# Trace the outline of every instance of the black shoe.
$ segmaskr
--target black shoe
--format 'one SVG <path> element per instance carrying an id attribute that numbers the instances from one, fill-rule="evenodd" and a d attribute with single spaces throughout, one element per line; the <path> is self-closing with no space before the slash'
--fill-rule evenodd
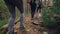
<path id="1" fill-rule="evenodd" d="M 24 26 L 20 26 L 20 30 L 24 30 Z"/>

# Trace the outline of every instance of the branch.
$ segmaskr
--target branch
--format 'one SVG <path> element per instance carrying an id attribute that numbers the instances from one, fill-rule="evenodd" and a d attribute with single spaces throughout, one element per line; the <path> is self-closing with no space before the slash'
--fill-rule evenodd
<path id="1" fill-rule="evenodd" d="M 10 24 L 6 24 L 4 25 L 0 28 L 0 32 L 4 30 L 7 30 L 8 29 L 8 25 Z M 16 24 L 21 20 L 17 19 L 19 20 L 15 21 L 15 25 Z"/>

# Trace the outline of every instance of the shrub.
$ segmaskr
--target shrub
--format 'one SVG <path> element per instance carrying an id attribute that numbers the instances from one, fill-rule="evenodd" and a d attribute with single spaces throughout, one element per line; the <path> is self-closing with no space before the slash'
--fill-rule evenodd
<path id="1" fill-rule="evenodd" d="M 59 3 L 58 0 L 54 0 L 54 6 L 50 8 L 45 7 L 47 8 L 43 8 L 42 13 L 42 21 L 43 21 L 42 25 L 47 28 L 50 29 L 59 29 L 60 27 L 60 7 L 59 9 L 60 5 L 60 1 Z"/>

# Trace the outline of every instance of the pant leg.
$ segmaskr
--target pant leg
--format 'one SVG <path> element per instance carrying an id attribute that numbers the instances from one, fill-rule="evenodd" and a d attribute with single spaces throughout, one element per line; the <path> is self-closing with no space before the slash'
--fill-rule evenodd
<path id="1" fill-rule="evenodd" d="M 17 0 L 16 3 L 17 8 L 20 10 L 20 13 L 24 13 L 23 2 L 23 0 Z"/>
<path id="2" fill-rule="evenodd" d="M 41 12 L 41 5 L 40 3 L 38 7 L 37 8 L 37 13 L 38 11 L 39 9 L 40 11 L 38 12 Z"/>
<path id="3" fill-rule="evenodd" d="M 33 20 L 35 12 L 36 8 L 36 4 L 32 4 L 30 5 L 31 7 L 31 17 Z"/>
<path id="4" fill-rule="evenodd" d="M 20 30 L 23 30 L 24 28 L 23 24 L 24 22 L 24 13 L 23 2 L 22 0 L 21 0 L 19 1 L 18 1 L 16 5 L 17 7 L 20 11 Z"/>
<path id="5" fill-rule="evenodd" d="M 8 31 L 11 32 L 13 31 L 14 21 L 16 16 L 15 13 L 15 6 L 13 5 L 7 5 L 9 11 L 11 15 L 9 22 L 9 26 Z"/>

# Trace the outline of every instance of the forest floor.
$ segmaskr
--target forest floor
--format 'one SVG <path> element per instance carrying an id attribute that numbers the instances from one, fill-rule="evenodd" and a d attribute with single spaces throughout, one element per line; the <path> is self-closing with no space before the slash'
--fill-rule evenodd
<path id="1" fill-rule="evenodd" d="M 17 34 L 42 34 L 39 30 L 38 32 L 39 25 L 37 26 L 32 24 L 31 21 L 31 16 L 29 15 L 27 16 L 25 16 L 24 21 L 24 25 L 25 29 L 21 31 L 20 29 L 19 31 L 20 22 L 19 22 L 14 26 L 15 30 L 16 32 L 17 30 Z M 40 19 L 35 19 L 33 20 L 37 23 L 39 23 Z M 36 18 L 36 15 L 35 16 Z"/>

